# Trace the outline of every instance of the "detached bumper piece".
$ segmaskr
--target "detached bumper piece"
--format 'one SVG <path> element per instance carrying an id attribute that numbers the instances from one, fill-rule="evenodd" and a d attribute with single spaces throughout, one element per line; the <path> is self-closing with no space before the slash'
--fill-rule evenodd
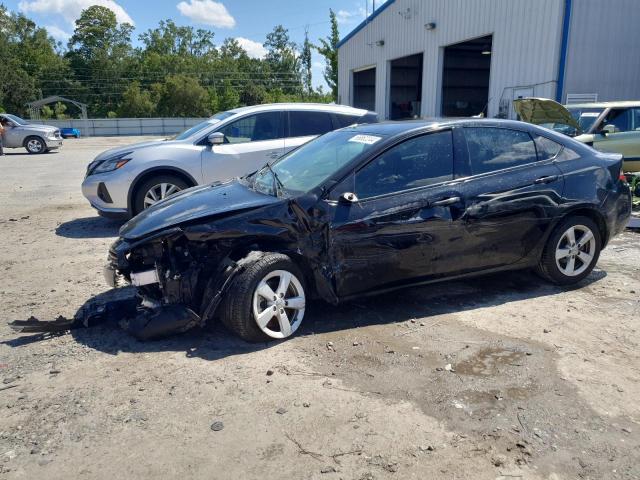
<path id="1" fill-rule="evenodd" d="M 119 325 L 126 332 L 143 341 L 159 339 L 175 334 L 184 332 L 202 323 L 200 317 L 187 307 L 180 305 L 164 305 L 152 308 L 140 306 L 139 296 L 131 296 L 127 298 L 113 300 L 103 303 L 95 303 L 86 305 L 80 309 L 73 319 L 68 319 L 61 317 L 53 321 L 43 321 L 33 318 L 26 320 L 18 320 L 8 323 L 13 330 L 24 333 L 58 333 L 80 328 L 86 328 L 103 324 Z"/>
<path id="2" fill-rule="evenodd" d="M 194 312 L 185 306 L 179 305 L 168 305 L 150 309 L 139 309 L 138 315 L 131 319 L 125 319 L 120 322 L 120 326 L 127 332 L 142 341 L 158 339 L 178 333 L 182 333 L 200 324 L 200 317 Z"/>

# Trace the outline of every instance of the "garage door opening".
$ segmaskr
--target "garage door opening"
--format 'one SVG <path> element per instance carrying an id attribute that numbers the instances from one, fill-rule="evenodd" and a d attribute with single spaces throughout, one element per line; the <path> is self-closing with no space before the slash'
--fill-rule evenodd
<path id="1" fill-rule="evenodd" d="M 375 111 L 375 98 L 376 76 L 376 68 L 369 68 L 369 69 L 353 72 L 353 107 Z"/>
<path id="2" fill-rule="evenodd" d="M 422 85 L 423 63 L 423 54 L 417 54 L 390 61 L 390 119 L 395 120 L 418 118 L 421 113 Z"/>
<path id="3" fill-rule="evenodd" d="M 492 45 L 492 35 L 445 47 L 444 53 L 442 89 L 442 108 L 441 112 L 443 116 L 471 116 L 483 113 L 486 117 L 488 100 Z"/>

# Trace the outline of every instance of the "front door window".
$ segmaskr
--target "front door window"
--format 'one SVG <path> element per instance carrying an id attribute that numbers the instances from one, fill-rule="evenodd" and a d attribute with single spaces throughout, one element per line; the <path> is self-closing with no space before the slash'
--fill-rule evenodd
<path id="1" fill-rule="evenodd" d="M 225 143 L 229 143 L 233 144 L 273 140 L 283 138 L 283 132 L 281 114 L 278 110 L 273 112 L 266 112 L 248 116 L 235 121 L 219 130 L 219 131 L 225 135 Z"/>

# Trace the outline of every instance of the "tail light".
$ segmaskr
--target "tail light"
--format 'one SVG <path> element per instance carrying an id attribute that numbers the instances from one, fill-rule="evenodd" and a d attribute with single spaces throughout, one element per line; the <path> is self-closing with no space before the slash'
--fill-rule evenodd
<path id="1" fill-rule="evenodd" d="M 624 173 L 620 173 L 619 178 L 619 180 L 626 183 L 627 181 L 626 175 Z"/>

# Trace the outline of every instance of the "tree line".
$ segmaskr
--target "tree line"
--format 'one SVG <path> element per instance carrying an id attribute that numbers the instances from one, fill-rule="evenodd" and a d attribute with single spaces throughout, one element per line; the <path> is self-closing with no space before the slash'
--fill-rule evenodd
<path id="1" fill-rule="evenodd" d="M 274 102 L 331 102 L 337 98 L 337 45 L 339 37 L 336 15 L 330 10 L 331 33 L 316 46 L 306 34 L 304 44 L 298 45 L 292 41 L 286 28 L 279 24 L 266 37 L 264 58 L 251 58 L 235 39 L 228 38 L 216 46 L 213 31 L 176 25 L 171 19 L 160 21 L 156 28 L 150 29 L 139 36 L 139 47 L 133 47 L 132 40 L 133 26 L 126 23 L 118 24 L 114 12 L 98 5 L 85 9 L 76 21 L 74 31 L 66 46 L 52 38 L 47 31 L 20 13 L 10 12 L 0 4 L 0 110 L 26 116 L 28 102 L 54 95 L 59 95 L 87 104 L 90 117 L 154 117 L 158 116 L 199 117 L 240 106 Z M 316 49 L 326 60 L 324 76 L 330 91 L 313 88 L 311 66 L 312 49 Z M 64 103 L 42 108 L 41 115 L 45 118 L 64 118 L 73 112 L 67 110 Z"/>

